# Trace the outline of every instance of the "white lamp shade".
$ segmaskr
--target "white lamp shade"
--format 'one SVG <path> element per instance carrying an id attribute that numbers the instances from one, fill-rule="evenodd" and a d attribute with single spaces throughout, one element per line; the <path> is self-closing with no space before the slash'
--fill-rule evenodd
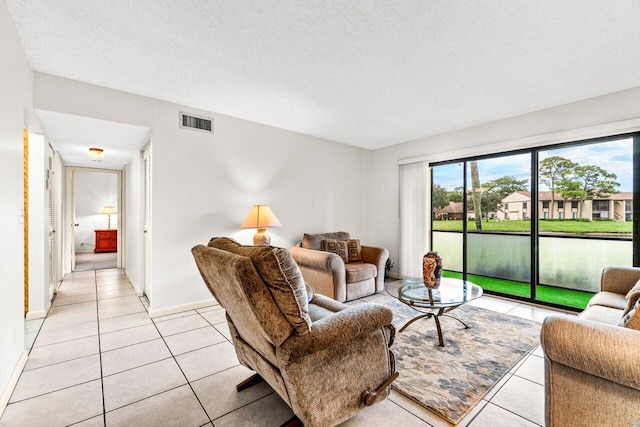
<path id="1" fill-rule="evenodd" d="M 117 209 L 113 206 L 112 206 L 108 205 L 110 206 L 105 206 L 101 212 L 101 214 L 106 214 L 108 215 L 117 214 Z"/>
<path id="2" fill-rule="evenodd" d="M 265 205 L 256 205 L 251 208 L 249 213 L 243 222 L 240 228 L 264 228 L 282 226 L 282 225 L 278 219 L 269 207 Z"/>

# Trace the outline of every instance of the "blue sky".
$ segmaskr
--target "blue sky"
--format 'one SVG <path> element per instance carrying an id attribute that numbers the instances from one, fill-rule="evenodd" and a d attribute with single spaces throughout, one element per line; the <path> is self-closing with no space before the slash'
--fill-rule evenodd
<path id="1" fill-rule="evenodd" d="M 632 138 L 622 140 L 557 149 L 540 152 L 540 160 L 553 156 L 560 156 L 582 165 L 596 165 L 617 175 L 617 180 L 620 184 L 619 191 L 624 192 L 632 192 Z M 530 154 L 521 154 L 481 160 L 478 161 L 479 174 L 481 183 L 505 176 L 514 176 L 518 179 L 529 179 L 530 169 Z M 462 163 L 434 167 L 434 183 L 443 186 L 449 190 L 462 186 L 463 181 L 462 172 Z M 544 191 L 549 189 L 542 185 L 539 190 Z"/>

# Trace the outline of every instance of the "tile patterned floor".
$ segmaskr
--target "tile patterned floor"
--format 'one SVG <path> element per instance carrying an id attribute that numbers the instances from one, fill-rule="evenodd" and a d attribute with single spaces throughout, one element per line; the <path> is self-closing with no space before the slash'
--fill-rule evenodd
<path id="1" fill-rule="evenodd" d="M 33 344 L 28 361 L 0 421 L 0 426 L 64 426 L 278 426 L 293 416 L 292 412 L 269 386 L 263 383 L 237 394 L 234 386 L 252 373 L 239 364 L 232 345 L 222 308 L 217 305 L 152 319 L 147 314 L 144 300 L 138 297 L 122 271 L 114 269 L 72 273 L 66 276 L 46 320 L 30 321 L 27 327 L 29 342 Z M 544 380 L 542 352 L 538 346 L 510 371 L 458 425 L 462 427 L 543 426 Z M 397 393 L 393 392 L 388 399 L 361 412 L 341 425 L 346 427 L 403 425 L 408 426 L 449 426 L 447 422 Z M 556 310 L 485 296 L 471 304 L 481 307 L 539 321 Z M 355 302 L 384 302 L 391 297 L 384 293 Z"/>

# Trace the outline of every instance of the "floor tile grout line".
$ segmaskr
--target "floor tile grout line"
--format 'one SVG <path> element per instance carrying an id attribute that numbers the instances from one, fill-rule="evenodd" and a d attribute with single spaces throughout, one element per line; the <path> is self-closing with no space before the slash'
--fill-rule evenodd
<path id="1" fill-rule="evenodd" d="M 98 336 L 98 333 L 94 334 L 92 334 L 65 340 L 52 343 L 43 345 L 36 347 L 35 346 L 32 348 L 44 348 L 49 346 L 54 345 L 65 343 L 67 343 L 71 341 L 75 341 L 75 340 L 88 338 L 94 336 Z M 84 323 L 89 323 L 94 322 L 92 321 L 90 322 L 86 322 Z M 70 326 L 74 326 L 72 325 L 67 325 Z"/>
<path id="2" fill-rule="evenodd" d="M 143 401 L 160 395 L 185 386 L 189 383 L 185 381 L 185 383 L 172 387 L 162 391 L 158 392 L 146 397 L 133 401 L 130 402 L 118 407 L 110 409 L 108 412 L 105 407 L 105 415 L 112 412 L 132 405 Z M 105 424 L 106 426 L 106 421 Z"/>
<path id="3" fill-rule="evenodd" d="M 107 378 L 127 372 L 140 368 L 149 366 L 150 365 L 168 360 L 172 358 L 172 356 L 169 356 L 164 358 L 156 360 L 132 367 L 119 371 L 107 374 L 102 378 Z"/>
<path id="4" fill-rule="evenodd" d="M 408 409 L 404 408 L 403 406 L 392 400 L 387 397 L 386 400 L 403 410 L 409 414 L 423 422 L 432 427 L 434 426 L 417 414 L 414 413 Z M 434 413 L 428 410 L 427 411 L 433 414 Z"/>
<path id="5" fill-rule="evenodd" d="M 94 269 L 94 273 L 96 288 L 96 304 L 97 316 L 98 344 L 100 367 L 100 380 L 102 401 L 103 417 L 103 425 L 107 426 L 106 425 L 106 407 L 105 403 L 104 382 L 104 378 L 103 367 L 101 346 L 100 333 L 100 325 L 99 306 L 97 286 L 97 274 Z"/>
<path id="6" fill-rule="evenodd" d="M 153 324 L 160 335 L 163 341 L 175 363 L 185 379 L 191 391 L 201 407 L 210 423 L 214 424 L 212 420 L 202 402 L 198 396 L 193 388 L 189 379 L 186 375 L 182 367 L 179 363 L 176 357 L 159 330 L 157 324 L 151 319 Z"/>
<path id="7" fill-rule="evenodd" d="M 37 398 L 51 394 L 57 393 L 62 391 L 82 385 L 87 384 L 94 381 L 98 381 L 100 378 L 96 378 L 98 377 L 92 379 L 75 384 L 66 386 L 58 389 L 35 395 L 11 402 L 9 402 L 6 406 L 18 403 Z"/>
<path id="8" fill-rule="evenodd" d="M 136 345 L 148 343 L 160 339 L 160 337 L 156 337 L 154 338 L 153 338 L 129 344 L 118 347 L 113 348 L 106 350 L 105 350 L 101 353 L 108 353 L 119 350 L 135 346 Z"/>
<path id="9" fill-rule="evenodd" d="M 248 406 L 252 404 L 268 397 L 275 393 L 276 394 L 278 394 L 272 388 L 272 391 L 263 396 L 257 398 L 240 406 L 221 415 L 216 417 L 216 418 L 211 420 L 211 423 L 232 413 Z M 229 369 L 224 369 L 227 370 L 232 368 L 227 368 Z M 221 371 L 219 372 L 223 372 L 225 371 Z"/>
<path id="10" fill-rule="evenodd" d="M 28 368 L 27 369 L 26 364 L 24 370 L 23 368 L 23 372 L 26 372 L 37 371 L 37 370 L 66 363 L 75 361 L 89 357 L 99 355 L 99 350 L 98 352 L 85 355 L 84 356 L 74 357 L 73 358 L 57 362 L 51 363 L 33 368 Z M 41 348 L 43 347 L 38 347 Z"/>
<path id="11" fill-rule="evenodd" d="M 117 329 L 115 330 L 102 333 L 104 335 L 106 335 L 122 331 L 150 325 L 153 322 L 148 322 L 150 323 L 144 323 L 139 325 L 131 326 L 125 328 Z M 109 318 L 107 319 L 103 319 L 106 320 L 110 320 L 114 318 Z M 139 313 L 133 313 L 136 314 L 141 314 Z"/>
<path id="12" fill-rule="evenodd" d="M 494 402 L 488 402 L 488 404 L 491 404 L 499 408 L 516 416 L 521 419 L 525 420 L 535 425 L 540 427 L 544 426 L 544 421 L 542 425 L 526 417 L 521 414 L 519 414 Z"/>

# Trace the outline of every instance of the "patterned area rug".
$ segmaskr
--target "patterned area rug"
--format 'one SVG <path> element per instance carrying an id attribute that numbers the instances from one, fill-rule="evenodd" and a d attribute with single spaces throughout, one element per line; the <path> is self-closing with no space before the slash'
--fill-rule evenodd
<path id="1" fill-rule="evenodd" d="M 449 313 L 465 322 L 470 328 L 466 329 L 456 320 L 446 317 L 441 318 L 445 347 L 439 347 L 434 320 L 424 318 L 415 322 L 401 333 L 397 333 L 392 349 L 396 356 L 397 371 L 401 374 L 391 387 L 453 424 L 458 423 L 509 370 L 539 343 L 540 324 L 535 322 L 467 305 L 463 305 Z M 387 304 L 394 312 L 394 324 L 398 330 L 409 320 L 416 316 L 417 312 L 397 300 Z"/>

